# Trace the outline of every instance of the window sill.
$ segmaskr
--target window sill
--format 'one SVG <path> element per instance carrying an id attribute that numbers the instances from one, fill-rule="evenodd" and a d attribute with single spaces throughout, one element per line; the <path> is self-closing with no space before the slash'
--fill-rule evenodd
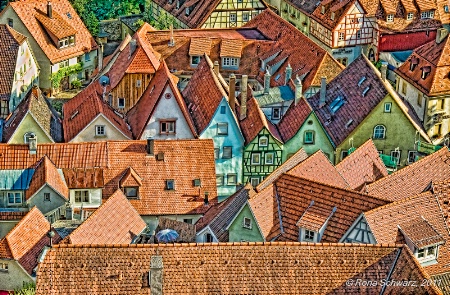
<path id="1" fill-rule="evenodd" d="M 8 273 L 9 271 L 10 270 L 0 269 L 0 273 Z"/>
<path id="2" fill-rule="evenodd" d="M 108 136 L 106 135 L 95 135 L 94 138 L 105 138 Z"/>
<path id="3" fill-rule="evenodd" d="M 313 142 L 305 142 L 303 144 L 308 145 L 312 145 L 315 143 Z"/>
<path id="4" fill-rule="evenodd" d="M 176 135 L 176 133 L 175 132 L 171 133 L 164 133 L 160 132 L 159 135 L 164 135 L 168 136 L 172 135 Z"/>

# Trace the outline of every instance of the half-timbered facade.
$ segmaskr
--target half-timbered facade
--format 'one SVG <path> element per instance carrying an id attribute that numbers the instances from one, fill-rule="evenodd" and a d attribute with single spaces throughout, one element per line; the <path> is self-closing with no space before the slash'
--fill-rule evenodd
<path id="1" fill-rule="evenodd" d="M 222 0 L 200 1 L 172 0 L 150 0 L 149 12 L 152 19 L 156 21 L 161 18 L 165 18 L 170 19 L 175 28 L 219 28 L 240 27 L 267 8 L 265 2 L 261 0 Z"/>

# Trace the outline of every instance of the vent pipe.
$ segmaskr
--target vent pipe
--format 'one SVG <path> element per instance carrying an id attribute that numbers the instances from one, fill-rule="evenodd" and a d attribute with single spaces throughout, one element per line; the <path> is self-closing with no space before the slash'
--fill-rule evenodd
<path id="1" fill-rule="evenodd" d="M 326 102 L 326 88 L 327 78 L 325 77 L 321 77 L 321 81 L 320 96 L 320 107 L 324 106 Z"/>

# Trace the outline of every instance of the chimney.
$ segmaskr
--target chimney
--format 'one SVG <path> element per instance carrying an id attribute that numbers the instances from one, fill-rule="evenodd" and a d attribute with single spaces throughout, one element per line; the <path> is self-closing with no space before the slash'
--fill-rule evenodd
<path id="1" fill-rule="evenodd" d="M 289 63 L 287 67 L 286 66 L 285 75 L 285 85 L 287 85 L 292 76 L 292 68 Z"/>
<path id="2" fill-rule="evenodd" d="M 298 76 L 297 75 L 294 84 L 295 82 L 295 105 L 297 105 L 300 100 L 302 96 L 302 82 Z"/>
<path id="3" fill-rule="evenodd" d="M 48 1 L 47 4 L 47 14 L 49 18 L 52 18 L 52 5 L 50 1 Z"/>
<path id="4" fill-rule="evenodd" d="M 246 104 L 247 100 L 248 82 L 248 76 L 246 75 L 242 75 L 241 86 L 241 99 L 240 112 L 239 119 L 242 120 L 246 118 L 247 108 Z"/>
<path id="5" fill-rule="evenodd" d="M 208 205 L 209 203 L 209 192 L 205 192 L 204 195 L 205 195 L 204 200 L 204 205 Z"/>
<path id="6" fill-rule="evenodd" d="M 235 100 L 236 102 L 235 92 L 236 78 L 234 74 L 232 74 L 230 75 L 229 84 L 229 104 L 232 111 L 233 113 L 235 110 Z"/>
<path id="7" fill-rule="evenodd" d="M 100 43 L 98 49 L 98 70 L 101 71 L 103 67 L 103 43 Z"/>
<path id="8" fill-rule="evenodd" d="M 73 209 L 70 203 L 67 203 L 66 205 L 66 209 L 65 216 L 66 220 L 73 220 Z"/>
<path id="9" fill-rule="evenodd" d="M 439 44 L 448 36 L 449 32 L 449 31 L 444 28 L 439 28 L 438 30 L 437 28 L 436 40 L 436 44 Z"/>
<path id="10" fill-rule="evenodd" d="M 35 83 L 32 87 L 32 95 L 37 98 L 39 97 L 40 92 L 39 88 Z"/>
<path id="11" fill-rule="evenodd" d="M 268 94 L 269 93 L 270 85 L 270 80 L 271 76 L 268 70 L 266 70 L 266 72 L 264 76 L 264 94 Z"/>
<path id="12" fill-rule="evenodd" d="M 325 77 L 321 77 L 321 81 L 320 98 L 320 102 L 319 106 L 321 107 L 325 105 L 326 99 L 326 86 L 327 78 Z"/>
<path id="13" fill-rule="evenodd" d="M 382 61 L 380 70 L 381 74 L 381 77 L 383 81 L 386 81 L 387 74 L 387 70 L 388 64 L 387 62 L 383 62 Z"/>
<path id="14" fill-rule="evenodd" d="M 155 155 L 154 152 L 154 139 L 152 137 L 148 137 L 147 140 L 146 150 L 148 155 L 150 156 L 154 156 Z"/>
<path id="15" fill-rule="evenodd" d="M 215 61 L 213 67 L 215 74 L 218 75 L 219 73 L 219 62 L 217 61 Z"/>
<path id="16" fill-rule="evenodd" d="M 170 24 L 170 37 L 168 45 L 170 47 L 174 47 L 175 45 L 175 43 L 173 35 L 173 24 Z"/>
<path id="17" fill-rule="evenodd" d="M 135 51 L 137 46 L 136 43 L 136 39 L 131 39 L 129 44 L 130 48 L 129 58 L 131 58 L 131 57 Z"/>
<path id="18" fill-rule="evenodd" d="M 163 257 L 159 255 L 152 255 L 151 258 L 151 262 L 149 276 L 149 280 L 150 294 L 153 295 L 162 295 L 163 293 Z"/>
<path id="19" fill-rule="evenodd" d="M 35 155 L 37 152 L 37 139 L 36 135 L 32 134 L 34 135 L 28 138 L 29 149 L 29 153 L 32 155 Z"/>

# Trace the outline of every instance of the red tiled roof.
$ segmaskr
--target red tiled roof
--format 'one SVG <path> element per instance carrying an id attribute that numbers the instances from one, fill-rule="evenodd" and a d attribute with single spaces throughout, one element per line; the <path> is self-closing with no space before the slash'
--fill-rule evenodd
<path id="1" fill-rule="evenodd" d="M 336 165 L 337 170 L 346 180 L 352 189 L 361 190 L 365 184 L 366 185 L 388 175 L 388 172 L 380 157 L 377 149 L 371 138 Z"/>
<path id="2" fill-rule="evenodd" d="M 10 98 L 13 87 L 15 71 L 17 61 L 17 57 L 19 53 L 19 48 L 22 43 L 26 40 L 26 37 L 13 29 L 7 25 L 1 23 L 0 28 L 0 38 L 3 42 L 0 42 L 0 63 L 2 66 L 2 70 L 0 73 L 0 100 L 9 100 Z"/>
<path id="3" fill-rule="evenodd" d="M 132 139 L 132 134 L 122 115 L 120 115 L 110 106 L 103 100 L 103 91 L 98 83 L 95 81 L 63 105 L 64 121 L 63 119 L 64 135 L 64 141 L 69 142 L 73 139 L 99 116 L 103 116 L 119 131 L 126 137 Z"/>
<path id="4" fill-rule="evenodd" d="M 443 181 L 450 178 L 450 151 L 444 147 L 438 151 L 404 168 L 397 171 L 390 175 L 380 179 L 377 181 L 367 186 L 367 193 L 380 198 L 392 201 L 397 201 L 422 192 L 431 188 L 431 183 Z"/>
<path id="5" fill-rule="evenodd" d="M 319 182 L 338 187 L 343 188 L 349 188 L 349 185 L 346 180 L 338 171 L 333 165 L 325 154 L 320 150 L 319 150 L 297 165 L 287 172 L 288 174 Z"/>
<path id="6" fill-rule="evenodd" d="M 44 156 L 37 165 L 36 169 L 32 177 L 29 188 L 26 192 L 25 196 L 27 200 L 29 199 L 36 193 L 46 184 L 49 186 L 63 198 L 68 200 L 69 196 L 69 190 L 64 179 L 63 175 L 60 174 L 55 166 L 47 156 Z"/>
<path id="7" fill-rule="evenodd" d="M 29 0 L 25 1 L 20 1 L 10 2 L 9 4 L 35 40 L 53 65 L 61 61 L 84 54 L 86 52 L 96 48 L 97 44 L 68 0 L 51 0 L 53 15 L 59 20 L 55 22 L 44 21 L 44 27 L 40 26 L 43 20 L 42 11 L 47 11 L 47 0 Z M 71 28 L 74 30 L 70 32 L 75 34 L 75 45 L 62 49 L 58 49 L 57 44 L 54 44 L 46 29 L 57 36 L 66 36 L 66 31 Z"/>
<path id="8" fill-rule="evenodd" d="M 17 220 L 19 220 L 23 218 L 27 213 L 26 211 L 0 211 L 0 221 Z"/>
<path id="9" fill-rule="evenodd" d="M 450 80 L 449 76 L 450 70 L 450 39 L 448 36 L 438 44 L 434 41 L 429 42 L 414 50 L 410 58 L 397 69 L 395 71 L 398 75 L 410 83 L 420 91 L 424 93 L 428 96 L 435 96 L 446 95 L 450 93 Z M 430 70 L 425 79 L 422 79 L 422 71 L 425 67 L 429 67 Z M 418 59 L 418 62 L 413 71 L 410 70 L 411 60 Z"/>
<path id="10" fill-rule="evenodd" d="M 103 174 L 104 168 L 94 167 L 96 168 L 77 168 L 63 169 L 64 178 L 69 189 L 92 188 L 100 188 L 104 187 L 104 179 Z"/>
<path id="11" fill-rule="evenodd" d="M 37 258 L 44 246 L 46 246 L 50 244 L 47 234 L 51 228 L 48 221 L 36 207 L 33 207 L 21 220 L 0 242 L 0 250 L 1 258 L 9 258 L 17 260 L 28 273 L 30 274 L 37 264 Z M 57 243 L 60 239 L 59 235 L 55 231 L 55 236 L 52 242 Z M 4 254 L 10 254 L 5 257 Z"/>
<path id="12" fill-rule="evenodd" d="M 170 87 L 170 88 L 193 135 L 196 136 L 197 132 L 195 128 L 185 102 L 176 84 L 174 76 L 169 71 L 165 62 L 166 61 L 162 61 L 158 69 L 140 99 L 127 113 L 127 121 L 130 125 L 135 139 L 140 139 L 158 103 L 161 98 L 166 87 Z"/>
<path id="13" fill-rule="evenodd" d="M 331 30 L 334 30 L 336 27 L 347 14 L 350 9 L 356 2 L 356 0 L 334 0 L 332 1 L 326 1 L 327 3 L 323 3 L 324 1 L 319 5 L 315 9 L 311 14 L 311 17 L 322 25 Z M 322 14 L 322 5 L 325 5 L 325 12 L 326 13 Z M 334 19 L 331 18 L 331 13 L 334 13 Z"/>
<path id="14" fill-rule="evenodd" d="M 274 190 L 273 183 L 271 183 L 259 189 L 257 194 L 253 196 L 249 199 L 248 203 L 253 214 L 262 233 L 264 240 L 268 237 L 272 229 L 277 225 L 279 225 L 279 221 L 277 207 L 276 199 L 274 196 Z"/>
<path id="15" fill-rule="evenodd" d="M 125 245 L 57 245 L 48 251 L 37 272 L 36 295 L 42 295 L 51 292 L 55 295 L 71 295 L 87 293 L 94 295 L 111 294 L 111 288 L 118 294 L 150 294 L 149 274 L 152 270 L 152 278 L 161 273 L 161 293 L 166 294 L 209 294 L 213 293 L 230 294 L 299 294 L 306 290 L 308 294 L 358 294 L 381 293 L 383 289 L 388 294 L 402 293 L 423 295 L 442 294 L 434 285 L 398 287 L 390 286 L 383 288 L 381 283 L 371 287 L 345 284 L 348 279 L 366 281 L 411 281 L 420 282 L 429 280 L 428 274 L 422 269 L 406 246 L 387 245 L 286 243 L 216 243 L 193 244 Z M 150 268 L 161 262 L 161 269 Z"/>
<path id="16" fill-rule="evenodd" d="M 313 206 L 316 204 L 312 203 L 303 213 L 300 218 L 296 224 L 299 227 L 314 231 L 319 232 L 322 227 L 333 212 L 333 209 L 330 211 L 320 207 L 321 206 Z"/>
<path id="17" fill-rule="evenodd" d="M 425 246 L 433 245 L 438 244 L 442 244 L 446 241 L 441 234 L 439 234 L 435 228 L 425 219 L 421 216 L 419 217 L 399 223 L 399 228 L 401 232 L 405 235 L 405 239 L 409 239 L 416 247 L 421 248 Z"/>
<path id="18" fill-rule="evenodd" d="M 306 100 L 302 97 L 297 104 L 293 103 L 290 106 L 281 120 L 277 125 L 279 131 L 281 135 L 284 142 L 286 142 L 296 135 L 300 128 L 304 123 L 308 116 L 311 114 L 312 110 L 310 106 Z"/>
<path id="19" fill-rule="evenodd" d="M 63 241 L 70 244 L 102 244 L 106 245 L 117 244 L 128 244 L 132 243 L 136 236 L 140 234 L 146 227 L 146 223 L 140 216 L 130 203 L 121 190 L 117 190 L 112 196 L 93 213 Z"/>
<path id="20" fill-rule="evenodd" d="M 386 204 L 386 201 L 353 191 L 340 188 L 308 180 L 288 174 L 283 174 L 274 184 L 274 198 L 278 199 L 274 205 L 279 202 L 279 213 L 277 208 L 274 209 L 277 215 L 281 214 L 281 222 L 275 223 L 267 240 L 277 239 L 275 240 L 298 241 L 299 229 L 297 223 L 303 213 L 313 201 L 315 207 L 331 213 L 335 206 L 337 209 L 328 222 L 322 237 L 322 242 L 338 242 L 360 214 L 369 210 Z"/>
<path id="21" fill-rule="evenodd" d="M 46 14 L 48 13 L 43 11 L 36 9 L 35 17 L 50 35 L 54 35 L 58 40 L 74 35 L 78 32 L 60 15 L 56 11 L 52 12 L 52 16 L 51 18 Z"/>

